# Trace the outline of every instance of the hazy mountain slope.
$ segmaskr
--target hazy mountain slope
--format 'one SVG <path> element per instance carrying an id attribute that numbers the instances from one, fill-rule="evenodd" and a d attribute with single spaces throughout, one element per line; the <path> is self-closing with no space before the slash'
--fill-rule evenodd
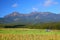
<path id="1" fill-rule="evenodd" d="M 49 12 L 32 12 L 28 14 L 24 14 L 17 12 L 13 12 L 10 14 L 3 17 L 5 18 L 0 18 L 0 23 L 10 23 L 15 22 L 19 23 L 17 22 L 22 23 L 34 23 L 47 22 L 55 22 L 60 21 L 60 15 L 58 14 L 53 13 Z"/>

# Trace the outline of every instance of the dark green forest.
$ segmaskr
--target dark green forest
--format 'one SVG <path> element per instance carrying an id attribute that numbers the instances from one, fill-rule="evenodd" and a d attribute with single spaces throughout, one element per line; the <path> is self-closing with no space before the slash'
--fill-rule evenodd
<path id="1" fill-rule="evenodd" d="M 24 28 L 37 29 L 56 29 L 60 30 L 60 22 L 51 22 L 47 23 L 43 23 L 31 24 L 0 24 L 0 28 Z"/>

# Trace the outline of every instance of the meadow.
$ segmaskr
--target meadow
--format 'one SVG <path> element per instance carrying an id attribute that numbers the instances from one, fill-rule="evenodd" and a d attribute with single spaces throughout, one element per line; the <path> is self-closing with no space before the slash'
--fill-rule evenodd
<path id="1" fill-rule="evenodd" d="M 60 40 L 60 30 L 51 30 L 47 31 L 47 29 L 34 29 L 22 28 L 0 28 L 0 40 Z"/>

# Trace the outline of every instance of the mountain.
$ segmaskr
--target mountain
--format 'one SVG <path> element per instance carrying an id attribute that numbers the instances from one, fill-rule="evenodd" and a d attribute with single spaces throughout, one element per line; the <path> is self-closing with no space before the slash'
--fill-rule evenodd
<path id="1" fill-rule="evenodd" d="M 24 24 L 29 23 L 29 24 L 31 23 L 35 23 L 48 22 L 55 22 L 60 21 L 60 15 L 58 14 L 53 13 L 49 12 L 32 12 L 28 14 L 24 14 L 17 12 L 13 12 L 5 16 L 3 17 L 5 18 L 0 18 L 0 23 L 20 23 Z"/>

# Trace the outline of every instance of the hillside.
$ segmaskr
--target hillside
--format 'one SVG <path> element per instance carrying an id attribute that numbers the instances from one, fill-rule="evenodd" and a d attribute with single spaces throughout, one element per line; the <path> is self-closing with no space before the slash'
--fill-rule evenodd
<path id="1" fill-rule="evenodd" d="M 60 21 L 60 14 L 56 14 L 51 12 L 32 12 L 27 14 L 23 14 L 18 12 L 13 12 L 7 15 L 2 18 L 0 18 L 0 23 L 17 23 L 28 24 L 29 23 L 30 24 L 34 23 L 33 24 L 37 23 L 48 22 L 55 22 Z"/>

